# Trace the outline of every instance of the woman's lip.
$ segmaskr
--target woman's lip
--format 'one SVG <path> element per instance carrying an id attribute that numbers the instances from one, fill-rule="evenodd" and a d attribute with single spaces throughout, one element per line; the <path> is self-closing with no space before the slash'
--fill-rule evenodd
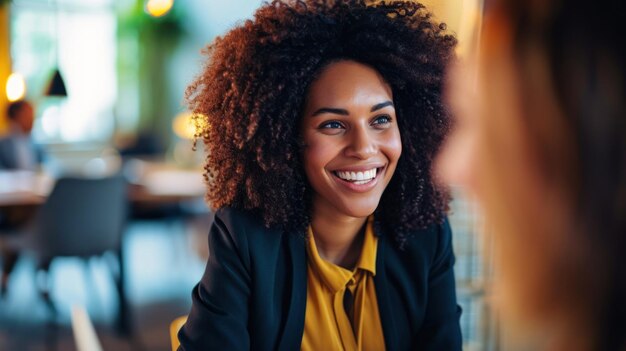
<path id="1" fill-rule="evenodd" d="M 351 191 L 361 193 L 369 191 L 375 187 L 379 181 L 386 167 L 382 167 L 381 169 L 377 170 L 375 178 L 368 182 L 363 184 L 356 184 L 353 182 L 345 180 L 337 176 L 335 172 L 331 172 L 333 177 L 339 185 L 346 188 Z M 365 170 L 371 169 L 370 167 Z"/>

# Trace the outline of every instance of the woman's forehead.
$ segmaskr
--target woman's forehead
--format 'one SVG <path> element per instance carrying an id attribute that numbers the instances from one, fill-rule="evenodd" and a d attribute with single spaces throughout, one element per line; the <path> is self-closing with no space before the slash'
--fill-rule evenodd
<path id="1" fill-rule="evenodd" d="M 322 69 L 316 80 L 310 86 L 307 98 L 308 104 L 345 104 L 354 102 L 370 104 L 377 104 L 386 100 L 392 100 L 392 92 L 390 87 L 376 70 L 369 66 L 353 61 L 344 60 L 332 63 Z"/>

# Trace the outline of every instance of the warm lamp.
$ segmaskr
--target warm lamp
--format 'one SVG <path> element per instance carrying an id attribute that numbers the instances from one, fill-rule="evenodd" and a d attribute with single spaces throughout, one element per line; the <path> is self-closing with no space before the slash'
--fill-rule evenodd
<path id="1" fill-rule="evenodd" d="M 21 99 L 25 96 L 26 90 L 26 86 L 24 78 L 20 73 L 12 73 L 8 78 L 6 84 L 6 95 L 9 102 L 17 101 Z"/>
<path id="2" fill-rule="evenodd" d="M 172 123 L 172 127 L 175 134 L 179 137 L 183 139 L 193 139 L 195 135 L 196 129 L 195 125 L 192 118 L 192 112 L 186 111 L 178 114 L 174 119 Z"/>
<path id="3" fill-rule="evenodd" d="M 148 0 L 145 7 L 147 13 L 154 17 L 161 17 L 168 13 L 171 9 L 173 5 L 173 0 Z"/>

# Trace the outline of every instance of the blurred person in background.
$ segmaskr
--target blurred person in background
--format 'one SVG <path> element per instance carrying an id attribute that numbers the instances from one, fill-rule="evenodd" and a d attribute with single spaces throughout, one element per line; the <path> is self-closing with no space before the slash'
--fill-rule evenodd
<path id="1" fill-rule="evenodd" d="M 544 350 L 626 350 L 626 41 L 617 27 L 626 23 L 626 12 L 623 1 L 600 0 L 595 2 L 554 0 L 546 1 L 497 0 L 486 2 L 484 25 L 477 59 L 452 71 L 449 101 L 458 120 L 438 160 L 439 175 L 448 182 L 466 188 L 480 204 L 486 218 L 487 231 L 495 243 L 496 288 L 505 326 L 534 336 Z"/>
<path id="2" fill-rule="evenodd" d="M 6 115 L 9 122 L 9 129 L 8 134 L 0 138 L 0 169 L 17 170 L 27 170 L 34 171 L 38 169 L 43 157 L 41 149 L 33 143 L 31 136 L 34 120 L 34 109 L 31 103 L 25 100 L 19 100 L 8 104 Z"/>
<path id="3" fill-rule="evenodd" d="M 186 92 L 207 149 L 208 200 L 217 211 L 209 236 L 209 256 L 206 272 L 192 294 L 193 305 L 187 321 L 178 334 L 182 350 L 447 350 L 461 350 L 460 311 L 456 301 L 451 233 L 446 217 L 449 196 L 431 178 L 430 167 L 449 125 L 441 94 L 446 63 L 451 60 L 456 42 L 421 4 L 404 0 L 370 5 L 358 0 L 323 1 L 284 1 L 267 2 L 250 19 L 214 42 L 207 51 L 210 56 L 204 71 Z"/>
<path id="4" fill-rule="evenodd" d="M 31 133 L 34 121 L 34 109 L 31 103 L 25 100 L 18 100 L 9 104 L 6 113 L 9 123 L 9 132 L 0 139 L 0 170 L 16 170 L 35 171 L 39 169 L 43 156 L 41 149 L 32 142 Z M 32 210 L 19 208 L 9 208 L 0 214 L 0 263 L 2 263 L 2 274 L 0 278 L 0 295 L 7 291 L 9 276 L 18 259 L 18 251 L 10 246 L 7 234 L 12 234 L 30 218 Z"/>

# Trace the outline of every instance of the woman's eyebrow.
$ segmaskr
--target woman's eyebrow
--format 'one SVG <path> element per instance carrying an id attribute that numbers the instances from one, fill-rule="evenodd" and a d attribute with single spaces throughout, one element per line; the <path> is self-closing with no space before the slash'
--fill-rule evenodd
<path id="1" fill-rule="evenodd" d="M 337 108 L 333 108 L 323 107 L 325 108 L 321 108 L 315 111 L 311 116 L 316 116 L 320 114 L 327 113 L 337 114 L 342 115 L 349 115 L 348 111 L 344 109 Z"/>
<path id="2" fill-rule="evenodd" d="M 311 116 L 316 116 L 320 114 L 327 113 L 342 115 L 349 115 L 348 111 L 344 109 L 336 108 L 323 107 L 315 111 Z M 375 105 L 371 108 L 370 112 L 373 112 L 388 106 L 394 106 L 392 101 L 386 101 Z"/>
<path id="3" fill-rule="evenodd" d="M 375 105 L 371 108 L 370 112 L 373 112 L 388 106 L 394 106 L 392 101 L 386 101 Z"/>

